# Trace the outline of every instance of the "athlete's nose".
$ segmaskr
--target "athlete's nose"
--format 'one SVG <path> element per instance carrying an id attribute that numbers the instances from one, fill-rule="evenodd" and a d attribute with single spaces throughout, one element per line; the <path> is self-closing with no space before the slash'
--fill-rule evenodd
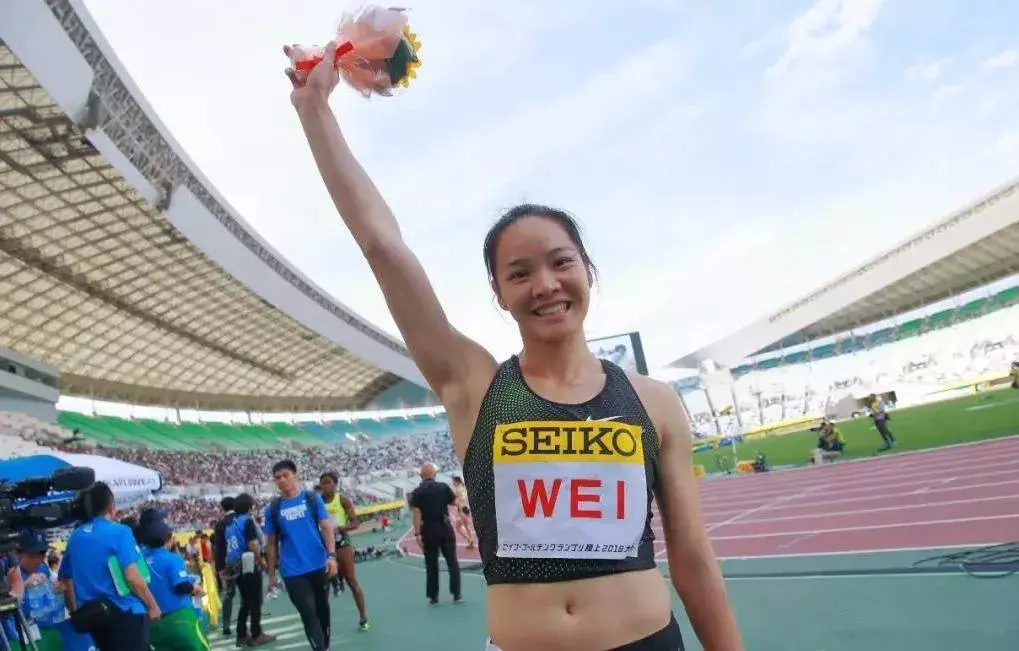
<path id="1" fill-rule="evenodd" d="M 553 294 L 560 289 L 559 279 L 553 271 L 544 267 L 533 272 L 531 277 L 532 281 L 532 292 L 535 298 L 543 298 Z"/>

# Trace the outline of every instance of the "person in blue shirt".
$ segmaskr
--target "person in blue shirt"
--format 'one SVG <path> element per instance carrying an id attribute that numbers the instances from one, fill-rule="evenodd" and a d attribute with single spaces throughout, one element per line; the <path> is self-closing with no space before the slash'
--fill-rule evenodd
<path id="1" fill-rule="evenodd" d="M 243 493 L 234 498 L 232 518 L 226 519 L 222 534 L 224 551 L 224 570 L 229 581 L 235 583 L 241 599 L 236 626 L 237 646 L 259 646 L 274 641 L 276 637 L 263 633 L 261 626 L 262 604 L 263 595 L 261 550 L 259 542 L 258 528 L 250 514 L 255 499 L 249 494 Z M 250 619 L 250 638 L 248 625 Z"/>
<path id="2" fill-rule="evenodd" d="M 152 648 L 158 651 L 210 651 L 209 642 L 203 632 L 193 605 L 193 598 L 204 596 L 204 591 L 196 576 L 189 573 L 181 556 L 170 551 L 173 529 L 159 517 L 152 517 L 145 521 L 140 522 L 137 531 L 151 575 L 150 588 L 162 614 L 159 620 L 153 622 L 151 626 L 150 641 Z"/>
<path id="3" fill-rule="evenodd" d="M 89 613 L 88 630 L 99 651 L 136 651 L 149 648 L 149 621 L 160 618 L 160 610 L 138 568 L 140 553 L 131 528 L 113 521 L 115 505 L 113 492 L 105 482 L 96 482 L 87 492 L 85 497 L 95 515 L 75 528 L 70 535 L 58 577 L 64 587 L 66 600 L 74 618 L 76 610 Z M 103 602 L 108 609 L 98 608 Z"/>
<path id="4" fill-rule="evenodd" d="M 328 580 L 337 574 L 335 543 L 332 522 L 321 496 L 314 492 L 302 490 L 298 483 L 296 464 L 291 460 L 284 460 L 275 464 L 272 471 L 280 495 L 265 508 L 264 519 L 270 588 L 277 585 L 276 570 L 277 562 L 290 599 L 300 616 L 312 651 L 327 651 L 331 634 Z"/>

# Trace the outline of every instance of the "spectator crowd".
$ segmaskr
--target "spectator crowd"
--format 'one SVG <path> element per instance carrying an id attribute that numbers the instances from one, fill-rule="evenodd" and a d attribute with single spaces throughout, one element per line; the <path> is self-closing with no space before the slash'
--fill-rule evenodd
<path id="1" fill-rule="evenodd" d="M 347 445 L 286 450 L 285 456 L 296 461 L 304 479 L 315 479 L 323 472 L 336 471 L 342 479 L 356 483 L 393 477 L 429 461 L 442 468 L 452 468 L 458 465 L 448 433 L 442 432 L 389 438 L 369 444 Z M 225 485 L 245 485 L 272 481 L 271 467 L 284 456 L 281 451 L 263 450 L 220 452 L 189 452 L 158 450 L 96 447 L 96 453 L 160 471 L 166 485 L 187 486 L 198 482 Z"/>
<path id="2" fill-rule="evenodd" d="M 226 452 L 186 452 L 130 448 L 97 448 L 96 453 L 154 469 L 160 472 L 166 485 L 187 486 L 198 482 L 221 485 L 246 485 L 272 481 L 271 467 L 284 456 L 293 459 L 299 466 L 301 478 L 314 481 L 324 472 L 335 471 L 344 481 L 343 494 L 360 507 L 387 501 L 376 494 L 357 489 L 356 484 L 404 476 L 429 461 L 443 468 L 459 467 L 447 432 L 388 438 L 369 444 L 297 449 L 282 451 L 261 450 Z M 150 500 L 121 515 L 133 515 L 150 508 L 159 509 L 177 530 L 195 530 L 207 528 L 222 515 L 217 498 L 177 496 L 171 499 Z M 258 503 L 254 512 L 260 512 L 266 504 Z"/>

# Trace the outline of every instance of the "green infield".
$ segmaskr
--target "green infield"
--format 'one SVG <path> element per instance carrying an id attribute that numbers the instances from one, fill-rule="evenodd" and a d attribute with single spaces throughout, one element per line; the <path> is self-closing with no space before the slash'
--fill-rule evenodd
<path id="1" fill-rule="evenodd" d="M 945 401 L 890 411 L 890 428 L 898 441 L 894 450 L 882 454 L 931 448 L 1019 434 L 1019 391 L 1003 389 Z M 807 429 L 796 432 L 751 440 L 735 445 L 738 460 L 752 460 L 757 450 L 766 455 L 768 464 L 773 466 L 805 464 L 809 462 L 808 454 L 817 445 L 817 434 Z M 882 441 L 869 417 L 836 423 L 847 444 L 843 458 L 861 458 L 875 455 Z M 703 465 L 709 474 L 732 465 L 730 447 L 694 453 L 694 463 Z"/>

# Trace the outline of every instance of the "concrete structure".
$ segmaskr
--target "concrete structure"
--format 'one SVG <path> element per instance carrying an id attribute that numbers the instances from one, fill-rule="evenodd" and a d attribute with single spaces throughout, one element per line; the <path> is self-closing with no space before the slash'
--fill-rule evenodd
<path id="1" fill-rule="evenodd" d="M 705 369 L 705 362 L 731 368 L 750 356 L 774 351 L 845 332 L 853 328 L 894 317 L 1019 273 L 1019 183 L 1017 179 L 958 211 L 805 297 L 765 318 L 672 363 L 672 367 Z"/>
<path id="2" fill-rule="evenodd" d="M 0 2 L 0 345 L 59 368 L 61 392 L 123 402 L 185 406 L 203 409 L 275 411 L 334 411 L 360 409 L 403 379 L 426 386 L 403 346 L 326 294 L 258 236 L 229 205 L 189 159 L 132 83 L 80 0 L 18 0 Z"/>

